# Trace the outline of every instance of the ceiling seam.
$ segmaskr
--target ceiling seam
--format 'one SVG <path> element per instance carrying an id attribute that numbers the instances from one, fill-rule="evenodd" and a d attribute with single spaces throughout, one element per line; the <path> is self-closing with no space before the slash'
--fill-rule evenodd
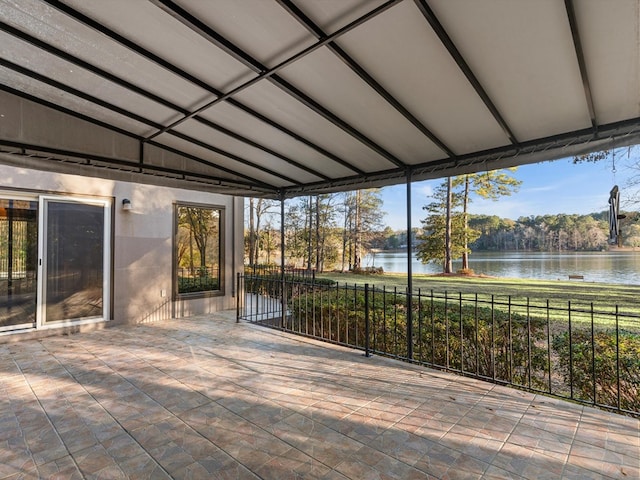
<path id="1" fill-rule="evenodd" d="M 388 161 L 398 166 L 406 167 L 406 164 L 358 130 L 285 80 L 257 60 L 225 38 L 209 26 L 170 0 L 149 0 L 156 6 L 178 20 L 208 41 L 220 48 L 255 72 L 259 76 L 246 83 L 252 84 L 264 79 L 272 83 L 328 121 L 344 131 L 363 144 L 380 155 Z M 386 3 L 390 6 L 397 4 L 401 0 L 391 0 Z M 238 93 L 239 88 L 232 90 L 233 94 Z M 215 100 L 211 105 L 223 100 Z M 284 61 L 280 65 L 288 62 Z M 298 60 L 297 55 L 294 56 Z"/>
<path id="2" fill-rule="evenodd" d="M 413 0 L 417 7 L 447 50 L 467 79 L 499 125 L 511 143 L 515 144 L 519 143 L 515 135 L 473 72 L 455 45 L 450 37 L 429 6 L 426 0 Z"/>
<path id="3" fill-rule="evenodd" d="M 449 147 L 418 119 L 399 101 L 387 90 L 352 57 L 333 40 L 325 45 L 330 50 L 377 93 L 398 112 L 441 150 L 449 156 L 454 158 L 455 154 L 450 147 Z M 316 24 L 299 8 L 290 0 L 276 0 L 286 11 L 318 39 L 326 38 L 327 34 Z"/>

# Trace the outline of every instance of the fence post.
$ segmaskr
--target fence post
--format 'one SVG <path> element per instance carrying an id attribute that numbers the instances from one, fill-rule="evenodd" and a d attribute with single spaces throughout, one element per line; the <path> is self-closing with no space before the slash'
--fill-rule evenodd
<path id="1" fill-rule="evenodd" d="M 367 282 L 364 286 L 364 296 L 365 296 L 364 300 L 365 320 L 365 357 L 371 357 L 370 350 L 370 318 L 369 295 L 369 285 Z"/>
<path id="2" fill-rule="evenodd" d="M 241 274 L 239 271 L 237 274 L 236 296 L 236 323 L 239 323 L 240 317 L 240 300 L 241 296 L 240 294 L 241 278 Z"/>

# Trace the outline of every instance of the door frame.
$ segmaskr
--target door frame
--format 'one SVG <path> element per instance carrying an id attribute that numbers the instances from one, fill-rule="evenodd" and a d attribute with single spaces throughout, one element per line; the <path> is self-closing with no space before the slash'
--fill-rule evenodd
<path id="1" fill-rule="evenodd" d="M 110 317 L 111 297 L 111 262 L 112 250 L 111 233 L 112 223 L 111 219 L 112 211 L 112 200 L 104 198 L 92 198 L 76 196 L 54 195 L 41 195 L 37 197 L 39 202 L 38 235 L 38 257 L 36 307 L 36 329 L 40 330 L 108 321 Z M 103 238 L 103 280 L 102 284 L 103 300 L 102 316 L 78 319 L 68 319 L 46 323 L 46 295 L 45 291 L 46 285 L 44 275 L 46 275 L 46 265 L 45 265 L 47 249 L 46 243 L 47 214 L 46 205 L 51 202 L 79 204 L 99 206 L 103 208 L 104 233 Z"/>

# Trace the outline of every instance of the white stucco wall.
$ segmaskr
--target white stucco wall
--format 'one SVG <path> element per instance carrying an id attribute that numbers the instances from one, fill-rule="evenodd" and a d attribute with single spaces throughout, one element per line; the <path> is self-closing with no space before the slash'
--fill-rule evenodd
<path id="1" fill-rule="evenodd" d="M 131 183 L 122 181 L 55 173 L 4 165 L 0 165 L 0 189 L 3 193 L 24 192 L 39 194 L 88 195 L 113 199 L 113 292 L 113 308 L 111 314 L 113 323 L 136 323 L 208 313 L 235 307 L 235 273 L 241 271 L 243 259 L 243 198 L 165 187 Z M 188 202 L 225 207 L 224 295 L 211 297 L 174 301 L 172 276 L 174 209 L 175 202 Z M 122 201 L 125 197 L 131 200 L 132 210 L 126 212 L 122 208 Z"/>

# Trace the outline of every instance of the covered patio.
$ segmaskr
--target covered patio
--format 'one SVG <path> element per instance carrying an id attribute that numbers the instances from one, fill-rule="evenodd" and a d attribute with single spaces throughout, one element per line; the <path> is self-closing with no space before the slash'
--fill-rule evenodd
<path id="1" fill-rule="evenodd" d="M 640 478 L 640 420 L 475 380 L 413 366 L 380 357 L 363 358 L 361 352 L 235 321 L 234 311 L 214 315 L 131 326 L 121 326 L 85 334 L 0 344 L 0 478 L 273 478 L 371 479 L 452 478 L 567 478 Z"/>

